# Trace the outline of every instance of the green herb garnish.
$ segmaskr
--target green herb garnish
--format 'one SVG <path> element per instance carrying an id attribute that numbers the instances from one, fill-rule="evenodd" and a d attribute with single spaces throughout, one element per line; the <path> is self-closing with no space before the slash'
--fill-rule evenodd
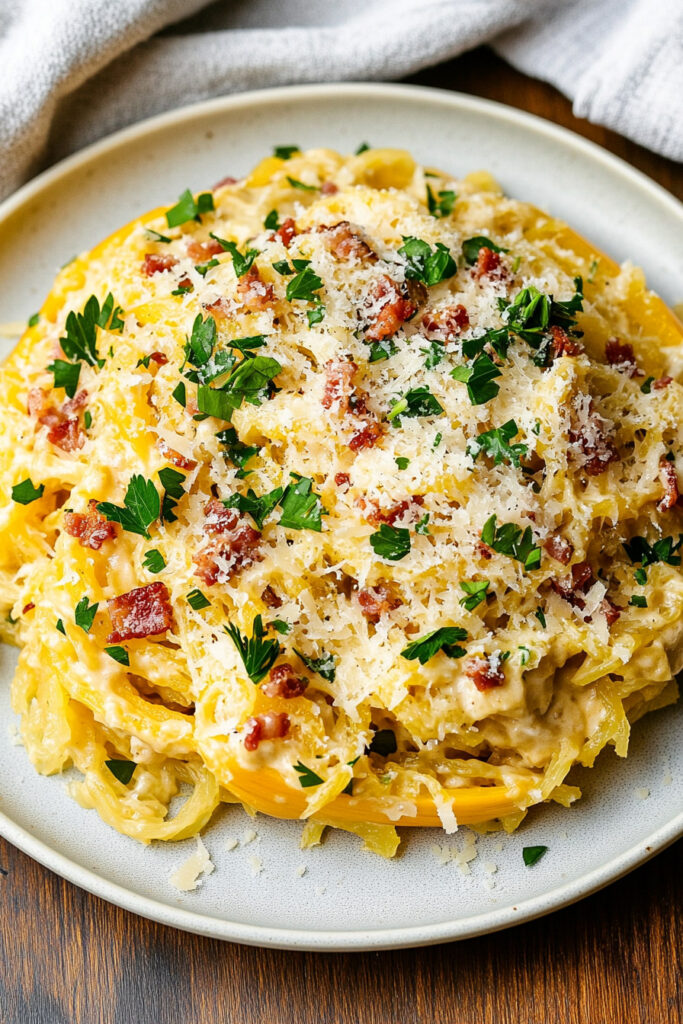
<path id="1" fill-rule="evenodd" d="M 145 554 L 143 560 L 143 567 L 151 573 L 157 574 L 163 570 L 166 566 L 165 560 L 158 549 L 149 549 Z"/>
<path id="2" fill-rule="evenodd" d="M 496 396 L 499 391 L 499 385 L 493 381 L 502 375 L 500 370 L 487 354 L 483 353 L 474 360 L 471 366 L 457 366 L 451 373 L 452 378 L 466 384 L 469 399 L 473 406 L 484 404 Z"/>
<path id="3" fill-rule="evenodd" d="M 75 610 L 75 622 L 84 632 L 88 633 L 91 628 L 100 603 L 90 604 L 86 595 L 78 603 Z"/>
<path id="4" fill-rule="evenodd" d="M 524 531 L 514 523 L 507 523 L 500 526 L 496 526 L 497 517 L 494 513 L 485 523 L 481 535 L 481 540 L 498 553 L 504 554 L 521 562 L 526 570 L 530 571 L 540 567 L 541 557 L 541 548 L 534 545 L 531 527 L 527 527 Z"/>
<path id="5" fill-rule="evenodd" d="M 257 615 L 253 622 L 253 631 L 251 637 L 243 636 L 237 627 L 232 624 L 224 627 L 237 649 L 247 674 L 253 683 L 257 686 L 277 660 L 282 648 L 277 639 L 264 639 L 265 635 L 261 615 Z"/>
<path id="6" fill-rule="evenodd" d="M 334 682 L 336 674 L 336 667 L 334 655 L 323 650 L 319 658 L 308 657 L 295 648 L 294 651 L 308 669 L 330 682 Z"/>
<path id="7" fill-rule="evenodd" d="M 372 534 L 369 539 L 374 552 L 381 557 L 394 561 L 401 560 L 411 551 L 410 533 L 408 529 L 395 527 L 382 522 L 378 531 Z"/>
<path id="8" fill-rule="evenodd" d="M 224 455 L 239 470 L 236 474 L 238 479 L 243 479 L 251 472 L 245 468 L 249 460 L 260 452 L 261 448 L 257 445 L 249 446 L 239 440 L 236 429 L 233 427 L 229 427 L 217 433 L 216 437 L 221 445 L 226 449 Z"/>
<path id="9" fill-rule="evenodd" d="M 642 595 L 632 595 L 629 601 L 629 605 L 632 606 L 642 608 L 647 608 L 648 606 L 647 598 Z"/>
<path id="10" fill-rule="evenodd" d="M 510 445 L 510 440 L 518 434 L 518 428 L 515 420 L 509 420 L 500 427 L 479 434 L 467 447 L 467 452 L 475 462 L 479 454 L 483 452 L 492 458 L 495 465 L 505 462 L 520 468 L 520 459 L 528 454 L 528 446 L 522 443 Z"/>
<path id="11" fill-rule="evenodd" d="M 33 484 L 31 478 L 26 478 L 25 480 L 13 486 L 11 492 L 12 500 L 23 505 L 27 505 L 40 498 L 44 492 L 44 484 L 39 484 L 37 488 Z"/>
<path id="12" fill-rule="evenodd" d="M 210 606 L 211 602 L 206 597 L 201 590 L 195 588 L 186 595 L 186 600 L 193 610 L 197 611 L 202 610 Z"/>
<path id="13" fill-rule="evenodd" d="M 223 501 L 226 508 L 235 508 L 243 513 L 247 513 L 251 516 L 259 530 L 263 530 L 266 518 L 270 515 L 282 497 L 284 491 L 282 487 L 278 487 L 270 492 L 259 497 L 250 487 L 246 495 L 235 493 L 229 498 Z"/>
<path id="14" fill-rule="evenodd" d="M 536 846 L 524 847 L 522 851 L 523 858 L 525 866 L 531 866 L 537 863 L 544 855 L 549 850 L 547 846 L 540 845 Z"/>
<path id="15" fill-rule="evenodd" d="M 257 249 L 247 249 L 244 254 L 240 253 L 236 243 L 232 241 L 228 241 L 210 232 L 210 236 L 222 246 L 223 250 L 229 252 L 232 257 L 233 266 L 236 275 L 239 279 L 246 274 L 250 269 L 258 253 Z"/>
<path id="16" fill-rule="evenodd" d="M 174 227 L 179 226 L 191 220 L 201 221 L 201 215 L 214 210 L 213 194 L 209 192 L 199 194 L 196 201 L 190 189 L 186 189 L 179 198 L 178 203 L 167 211 L 165 215 L 168 227 Z"/>
<path id="17" fill-rule="evenodd" d="M 104 652 L 110 656 L 114 660 L 118 663 L 124 666 L 129 666 L 130 664 L 128 651 L 124 647 L 118 645 L 114 646 L 109 646 L 104 648 Z"/>
<path id="18" fill-rule="evenodd" d="M 308 529 L 317 532 L 321 531 L 321 516 L 327 513 L 322 504 L 320 497 L 312 491 L 313 479 L 301 477 L 287 486 L 282 497 L 279 502 L 282 510 L 278 525 L 292 529 Z"/>
<path id="19" fill-rule="evenodd" d="M 467 640 L 467 631 L 460 627 L 451 626 L 439 628 L 408 644 L 401 652 L 401 656 L 407 660 L 419 660 L 420 664 L 424 665 L 441 650 L 447 657 L 457 659 L 463 657 L 466 653 L 465 649 L 459 646 L 459 642 Z"/>
<path id="20" fill-rule="evenodd" d="M 478 605 L 486 600 L 486 596 L 490 582 L 487 580 L 479 581 L 464 581 L 460 582 L 460 588 L 464 591 L 466 596 L 459 600 L 459 604 L 469 611 L 474 610 Z"/>
<path id="21" fill-rule="evenodd" d="M 313 271 L 307 266 L 287 283 L 286 296 L 287 300 L 292 301 L 296 299 L 306 301 L 319 302 L 319 297 L 313 294 L 323 286 L 322 279 Z"/>
<path id="22" fill-rule="evenodd" d="M 282 160 L 288 160 L 296 153 L 300 152 L 300 147 L 293 145 L 288 146 L 275 146 L 273 149 L 273 155 Z"/>
<path id="23" fill-rule="evenodd" d="M 443 218 L 447 216 L 452 212 L 456 197 L 456 192 L 448 190 L 440 191 L 436 197 L 428 183 L 426 187 L 427 197 L 427 203 L 429 211 L 435 218 Z"/>
<path id="24" fill-rule="evenodd" d="M 447 246 L 440 242 L 436 243 L 434 250 L 423 240 L 410 236 L 403 236 L 403 245 L 397 252 L 405 258 L 407 265 L 405 271 L 406 278 L 419 280 L 429 286 L 435 285 L 442 281 L 455 275 L 457 271 L 457 266 L 451 255 Z"/>
<path id="25" fill-rule="evenodd" d="M 427 386 L 421 386 L 407 392 L 403 397 L 394 404 L 387 417 L 389 421 L 402 417 L 417 417 L 438 415 L 444 411 L 442 406 Z"/>
<path id="26" fill-rule="evenodd" d="M 320 186 L 315 186 L 306 184 L 292 177 L 287 176 L 287 180 L 290 186 L 298 190 L 309 192 L 317 192 L 320 190 Z"/>
<path id="27" fill-rule="evenodd" d="M 131 780 L 137 766 L 135 762 L 122 759 L 110 759 L 105 761 L 105 765 L 116 779 L 124 785 L 127 785 Z"/>
<path id="28" fill-rule="evenodd" d="M 462 251 L 466 261 L 470 266 L 477 262 L 479 252 L 481 248 L 486 248 L 496 253 L 506 253 L 510 251 L 499 246 L 486 236 L 475 236 L 465 240 L 462 245 Z"/>
<path id="29" fill-rule="evenodd" d="M 109 520 L 119 523 L 126 531 L 149 538 L 148 527 L 159 517 L 161 506 L 159 494 L 153 482 L 145 479 L 142 475 L 136 474 L 131 477 L 124 499 L 124 508 L 108 502 L 101 502 L 97 504 L 97 510 Z"/>
<path id="30" fill-rule="evenodd" d="M 319 775 L 299 761 L 293 767 L 295 771 L 299 774 L 299 781 L 302 788 L 308 788 L 322 784 L 324 780 Z"/>
<path id="31" fill-rule="evenodd" d="M 679 541 L 675 543 L 673 537 L 660 538 L 651 545 L 644 537 L 635 536 L 629 541 L 623 544 L 625 550 L 632 563 L 640 562 L 644 567 L 657 562 L 662 562 L 674 566 L 681 565 L 681 556 L 675 554 L 683 543 L 683 534 L 679 534 Z"/>

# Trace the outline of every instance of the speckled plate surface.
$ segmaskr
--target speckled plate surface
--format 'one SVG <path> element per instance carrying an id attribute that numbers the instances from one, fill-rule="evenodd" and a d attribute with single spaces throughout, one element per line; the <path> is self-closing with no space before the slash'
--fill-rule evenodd
<path id="1" fill-rule="evenodd" d="M 683 705 L 652 714 L 635 727 L 627 761 L 605 752 L 593 771 L 577 770 L 572 777 L 584 789 L 584 797 L 573 809 L 538 808 L 512 837 L 478 837 L 476 858 L 463 868 L 462 852 L 472 835 L 405 831 L 401 854 L 391 863 L 365 852 L 355 837 L 336 832 L 311 851 L 299 850 L 300 824 L 248 817 L 238 807 L 222 810 L 203 837 L 216 868 L 196 892 L 181 894 L 171 887 L 168 876 L 194 850 L 194 841 L 143 846 L 110 830 L 93 812 L 81 809 L 66 793 L 67 776 L 40 778 L 17 740 L 8 694 L 16 653 L 0 645 L 0 833 L 31 856 L 79 886 L 139 914 L 189 931 L 256 945 L 323 950 L 375 949 L 425 944 L 482 934 L 539 916 L 584 896 L 627 872 L 683 834 Z M 530 201 L 564 219 L 619 261 L 630 257 L 645 268 L 649 283 L 671 304 L 683 299 L 683 210 L 671 196 L 620 161 L 570 133 L 510 108 L 460 95 L 407 86 L 343 85 L 266 90 L 188 107 L 125 130 L 71 158 L 29 184 L 0 207 L 0 322 L 23 321 L 38 307 L 60 265 L 142 211 L 173 200 L 185 188 L 201 189 L 228 174 L 243 174 L 275 145 L 329 146 L 348 153 L 364 140 L 376 145 L 407 145 L 419 160 L 461 174 L 484 166 L 494 173 L 511 196 Z M 534 868 L 523 867 L 522 847 L 547 844 L 549 852 Z"/>

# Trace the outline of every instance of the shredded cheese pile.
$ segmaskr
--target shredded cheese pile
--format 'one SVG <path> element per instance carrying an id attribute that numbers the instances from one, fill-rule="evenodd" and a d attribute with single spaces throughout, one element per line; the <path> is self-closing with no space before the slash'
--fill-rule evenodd
<path id="1" fill-rule="evenodd" d="M 681 457 L 681 326 L 630 265 L 619 268 L 559 222 L 510 198 L 483 172 L 459 181 L 417 165 L 405 151 L 369 149 L 353 157 L 291 148 L 265 160 L 244 181 L 230 181 L 136 220 L 61 271 L 46 302 L 1 372 L 0 475 L 3 637 L 22 646 L 12 694 L 25 745 L 39 772 L 80 769 L 76 797 L 120 831 L 143 841 L 196 836 L 221 801 L 348 829 L 385 856 L 396 852 L 395 824 L 515 828 L 530 805 L 551 799 L 567 805 L 580 793 L 564 781 L 573 763 L 590 764 L 607 743 L 625 756 L 631 721 L 674 700 L 682 647 L 683 584 L 677 466 Z M 180 811 L 168 811 L 176 794 L 186 795 Z"/>

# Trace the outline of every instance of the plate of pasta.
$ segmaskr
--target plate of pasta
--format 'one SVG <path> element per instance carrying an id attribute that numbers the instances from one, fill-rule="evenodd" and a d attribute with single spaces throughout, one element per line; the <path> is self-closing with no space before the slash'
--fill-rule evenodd
<path id="1" fill-rule="evenodd" d="M 598 148 L 526 115 L 479 100 L 408 87 L 351 85 L 266 91 L 185 108 L 114 135 L 41 176 L 0 207 L 1 318 L 7 342 L 0 378 L 0 454 L 2 701 L 0 832 L 43 863 L 93 892 L 158 921 L 236 941 L 315 949 L 381 948 L 466 937 L 527 919 L 588 894 L 681 835 L 678 673 L 683 666 L 683 471 L 681 421 L 683 326 L 673 312 L 682 215 L 673 198 Z"/>

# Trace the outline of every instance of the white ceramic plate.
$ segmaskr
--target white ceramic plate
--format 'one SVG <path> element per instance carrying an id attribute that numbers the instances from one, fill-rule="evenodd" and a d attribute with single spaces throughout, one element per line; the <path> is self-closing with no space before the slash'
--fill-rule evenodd
<path id="1" fill-rule="evenodd" d="M 425 944 L 484 933 L 541 915 L 590 893 L 635 867 L 683 833 L 681 732 L 683 705 L 653 714 L 635 727 L 628 761 L 604 753 L 596 770 L 575 772 L 585 796 L 574 809 L 537 808 L 514 836 L 478 838 L 478 856 L 465 876 L 454 861 L 440 865 L 432 845 L 460 851 L 467 836 L 406 830 L 402 854 L 391 863 L 362 851 L 355 837 L 335 832 L 318 848 L 303 852 L 298 849 L 300 826 L 259 817 L 254 823 L 240 809 L 226 808 L 204 835 L 216 869 L 195 893 L 180 894 L 169 885 L 169 874 L 194 850 L 194 842 L 143 846 L 112 831 L 94 813 L 79 808 L 65 792 L 65 777 L 42 778 L 34 772 L 22 747 L 12 744 L 9 689 L 15 653 L 0 645 L 0 831 L 11 842 L 73 883 L 139 914 L 190 931 L 250 944 L 322 950 L 374 949 Z M 496 175 L 510 195 L 531 201 L 566 220 L 618 260 L 631 257 L 645 268 L 651 285 L 671 304 L 683 298 L 683 285 L 674 272 L 683 265 L 683 212 L 672 197 L 622 162 L 570 133 L 506 107 L 450 93 L 395 85 L 342 85 L 269 90 L 205 103 L 155 118 L 94 145 L 33 181 L 0 207 L 0 322 L 24 320 L 39 306 L 58 266 L 143 210 L 172 201 L 185 187 L 204 188 L 227 174 L 242 175 L 275 144 L 324 145 L 349 153 L 361 142 L 409 147 L 419 160 L 461 174 L 484 166 Z M 522 865 L 523 846 L 545 844 L 550 852 L 532 869 Z M 253 828 L 258 837 L 229 851 L 226 840 L 243 838 Z"/>

